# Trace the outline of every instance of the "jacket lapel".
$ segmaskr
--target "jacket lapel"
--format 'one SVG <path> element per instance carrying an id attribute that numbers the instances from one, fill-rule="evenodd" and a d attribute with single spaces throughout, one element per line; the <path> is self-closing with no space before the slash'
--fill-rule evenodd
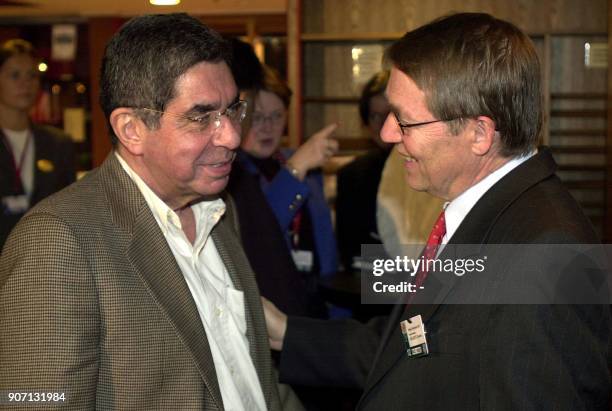
<path id="1" fill-rule="evenodd" d="M 465 258 L 479 253 L 482 245 L 486 244 L 489 232 L 501 214 L 525 191 L 534 185 L 554 174 L 556 166 L 548 148 L 540 147 L 538 153 L 505 176 L 484 194 L 464 219 L 451 239 L 440 255 L 440 260 L 448 259 Z M 367 380 L 362 399 L 366 397 L 368 393 L 405 355 L 405 347 L 402 339 L 399 322 L 420 314 L 426 327 L 428 321 L 437 311 L 459 279 L 456 275 L 430 273 L 427 278 L 424 292 L 416 297 L 408 307 L 404 304 L 395 306 L 390 316 L 388 327 L 381 339 L 381 344 L 375 358 L 373 368 Z"/>
<path id="2" fill-rule="evenodd" d="M 181 341 L 192 356 L 206 386 L 219 409 L 223 409 L 223 402 L 218 384 L 213 360 L 205 332 L 195 302 L 175 259 L 165 239 L 144 199 L 136 186 L 124 171 L 112 152 L 100 169 L 101 175 L 115 223 L 131 234 L 124 245 L 129 260 L 134 267 L 135 272 L 156 302 L 163 314 L 172 325 Z"/>
<path id="3" fill-rule="evenodd" d="M 35 127 L 32 127 L 32 131 L 34 147 L 33 182 L 34 180 L 31 204 L 35 204 L 40 200 L 48 195 L 45 188 L 54 186 L 53 182 L 49 180 L 49 173 L 43 173 L 39 168 L 37 163 L 39 159 L 45 159 L 52 158 L 49 154 L 48 140 L 41 136 Z"/>
<path id="4" fill-rule="evenodd" d="M 12 157 L 12 153 L 10 153 L 4 139 L 6 138 L 0 129 L 0 192 L 1 196 L 8 195 L 13 195 L 13 189 L 15 177 L 15 171 L 13 167 Z"/>

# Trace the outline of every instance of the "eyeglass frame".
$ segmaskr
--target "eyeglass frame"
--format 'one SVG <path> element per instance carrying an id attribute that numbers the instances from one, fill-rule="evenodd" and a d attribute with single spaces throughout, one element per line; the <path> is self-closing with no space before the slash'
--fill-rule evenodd
<path id="1" fill-rule="evenodd" d="M 248 106 L 248 102 L 245 100 L 239 100 L 222 110 L 210 111 L 202 114 L 200 118 L 195 118 L 188 115 L 153 109 L 144 107 L 139 109 L 151 112 L 170 115 L 175 117 L 182 118 L 198 125 L 206 130 L 212 125 L 214 125 L 213 131 L 218 130 L 221 126 L 221 117 L 226 116 L 232 121 L 229 116 L 232 111 L 238 111 L 240 106 L 242 109 L 242 113 L 237 121 L 239 125 L 246 117 Z M 208 124 L 205 123 L 210 120 Z M 213 121 L 210 121 L 211 117 Z"/>
<path id="2" fill-rule="evenodd" d="M 276 111 L 269 115 L 265 115 L 260 112 L 253 111 L 251 114 L 251 122 L 252 126 L 256 127 L 260 127 L 264 125 L 268 122 L 273 126 L 277 126 L 282 124 L 286 121 L 287 115 L 285 111 Z M 259 120 L 256 118 L 259 117 Z M 279 116 L 276 118 L 274 117 Z"/>
<path id="3" fill-rule="evenodd" d="M 416 127 L 435 123 L 442 122 L 448 122 L 460 119 L 461 117 L 454 118 L 450 119 L 441 119 L 415 123 L 406 123 L 401 120 L 400 119 L 397 113 L 393 112 L 393 114 L 399 127 L 402 134 L 402 135 L 406 135 L 404 129 L 408 129 Z"/>

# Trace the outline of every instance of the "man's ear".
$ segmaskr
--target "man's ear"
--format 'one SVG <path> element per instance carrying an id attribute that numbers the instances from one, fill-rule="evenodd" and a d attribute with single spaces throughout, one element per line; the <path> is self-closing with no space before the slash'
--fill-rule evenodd
<path id="1" fill-rule="evenodd" d="M 476 121 L 472 142 L 472 152 L 477 155 L 480 156 L 486 155 L 491 150 L 495 143 L 496 136 L 498 136 L 495 123 L 490 117 L 484 116 L 479 116 L 474 120 Z"/>
<path id="2" fill-rule="evenodd" d="M 132 109 L 123 107 L 119 107 L 112 111 L 110 115 L 110 124 L 121 145 L 126 150 L 131 154 L 136 156 L 142 154 L 142 145 L 145 137 L 146 127 L 142 121 L 136 115 Z"/>

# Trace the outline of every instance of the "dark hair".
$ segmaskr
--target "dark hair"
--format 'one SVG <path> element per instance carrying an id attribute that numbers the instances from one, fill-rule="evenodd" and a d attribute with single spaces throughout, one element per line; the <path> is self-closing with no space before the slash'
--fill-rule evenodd
<path id="1" fill-rule="evenodd" d="M 539 60 L 531 40 L 513 24 L 482 13 L 460 13 L 438 19 L 406 34 L 389 48 L 387 56 L 395 67 L 408 75 L 425 94 L 429 110 L 439 119 L 459 118 L 466 119 L 482 115 L 490 117 L 494 121 L 501 136 L 501 155 L 513 156 L 530 152 L 538 143 L 542 120 L 541 74 Z M 452 132 L 458 133 L 463 122 L 450 122 Z"/>
<path id="2" fill-rule="evenodd" d="M 255 53 L 252 46 L 248 43 L 236 38 L 230 38 L 229 42 L 232 52 L 231 70 L 237 86 L 239 90 L 255 89 L 261 87 L 263 82 L 263 72 L 262 65 Z"/>
<path id="3" fill-rule="evenodd" d="M 264 64 L 263 69 L 264 76 L 263 77 L 263 83 L 259 90 L 267 91 L 273 93 L 279 97 L 282 101 L 286 109 L 288 107 L 292 96 L 292 92 L 285 81 L 281 77 L 277 70 Z"/>
<path id="4" fill-rule="evenodd" d="M 383 70 L 372 76 L 364 86 L 359 102 L 359 110 L 360 116 L 364 125 L 369 125 L 370 105 L 370 101 L 373 97 L 384 93 L 389 77 L 389 70 Z"/>
<path id="5" fill-rule="evenodd" d="M 163 111 L 168 103 L 175 97 L 175 85 L 178 78 L 192 67 L 202 61 L 215 62 L 226 61 L 229 65 L 230 57 L 226 41 L 217 33 L 196 19 L 184 13 L 147 15 L 131 19 L 115 34 L 106 47 L 102 63 L 100 82 L 100 103 L 108 122 L 112 110 L 121 107 L 146 108 Z M 138 109 L 137 113 L 149 128 L 158 128 L 161 114 Z M 117 144 L 117 138 L 109 126 L 112 143 Z"/>
<path id="6" fill-rule="evenodd" d="M 17 55 L 27 55 L 33 58 L 33 59 L 37 59 L 38 57 L 34 48 L 31 43 L 25 40 L 21 39 L 11 39 L 4 42 L 0 48 L 0 68 L 10 58 Z"/>

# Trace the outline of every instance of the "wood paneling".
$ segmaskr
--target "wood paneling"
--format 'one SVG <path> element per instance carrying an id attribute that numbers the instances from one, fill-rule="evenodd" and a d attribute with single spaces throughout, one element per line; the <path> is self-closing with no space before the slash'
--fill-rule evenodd
<path id="1" fill-rule="evenodd" d="M 294 148 L 298 146 L 302 140 L 302 47 L 300 39 L 300 34 L 302 30 L 301 22 L 302 4 L 301 0 L 288 0 L 287 5 L 287 76 L 288 82 L 293 92 L 293 106 L 289 113 L 288 119 L 289 141 L 289 146 Z"/>
<path id="2" fill-rule="evenodd" d="M 487 0 L 441 0 L 426 2 L 415 0 L 377 0 L 374 8 L 372 2 L 368 0 L 308 0 L 308 7 L 304 9 L 304 33 L 337 33 L 406 32 L 445 14 L 462 11 L 489 13 L 499 18 L 511 21 L 530 34 L 591 33 L 607 32 L 607 0 L 543 0 L 539 1 L 525 0 L 512 1 L 500 0 L 495 1 Z"/>
<path id="3" fill-rule="evenodd" d="M 267 35 L 285 35 L 287 28 L 287 19 L 285 14 L 268 14 L 266 15 L 236 15 L 214 16 L 201 16 L 200 20 L 215 30 L 226 35 L 240 36 Z"/>
<path id="4" fill-rule="evenodd" d="M 108 132 L 106 119 L 100 107 L 99 100 L 100 91 L 99 84 L 99 78 L 101 63 L 105 47 L 108 41 L 124 21 L 124 19 L 114 18 L 93 18 L 89 20 L 90 70 L 91 134 L 92 166 L 95 167 L 101 164 L 111 149 L 111 144 Z"/>
<path id="5" fill-rule="evenodd" d="M 607 94 L 607 135 L 606 144 L 607 148 L 606 153 L 606 184 L 605 207 L 605 217 L 604 222 L 605 226 L 604 239 L 606 243 L 612 243 L 612 70 L 608 69 L 607 78 L 608 82 L 607 87 L 608 96 Z M 608 19 L 608 27 L 612 27 L 612 0 L 608 0 L 608 11 L 607 15 Z M 608 47 L 608 66 L 612 61 L 612 47 Z M 608 31 L 608 45 L 612 44 L 612 31 Z"/>

